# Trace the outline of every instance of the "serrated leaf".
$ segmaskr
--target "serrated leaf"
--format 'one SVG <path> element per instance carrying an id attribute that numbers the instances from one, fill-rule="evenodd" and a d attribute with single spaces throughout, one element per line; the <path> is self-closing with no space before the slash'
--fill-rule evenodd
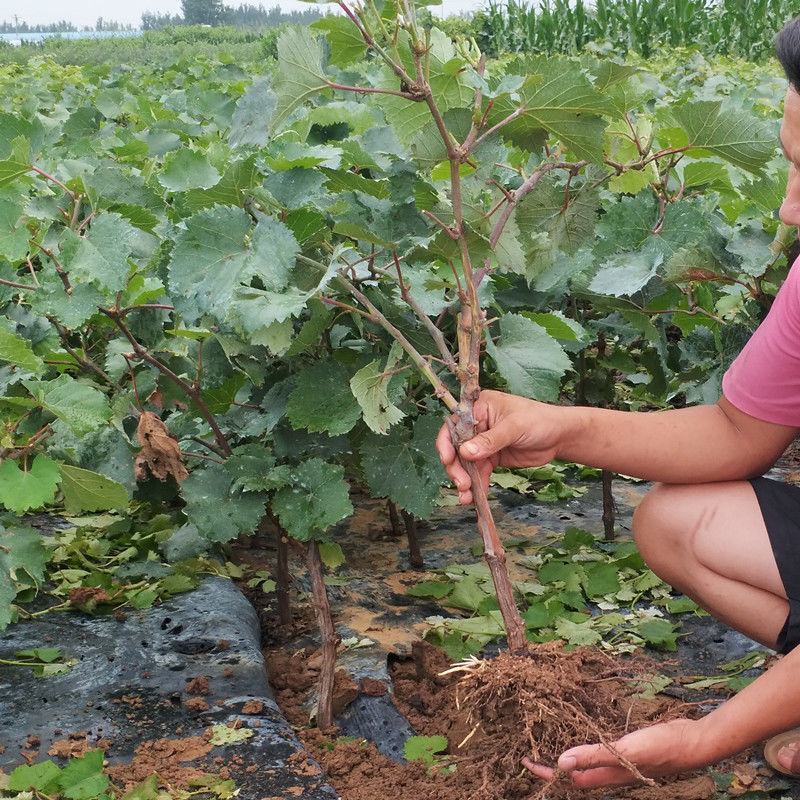
<path id="1" fill-rule="evenodd" d="M 0 323 L 0 362 L 6 362 L 28 372 L 37 374 L 41 372 L 43 367 L 43 362 L 33 351 L 27 341 L 7 328 L 3 319 Z"/>
<path id="2" fill-rule="evenodd" d="M 535 399 L 552 401 L 558 398 L 561 378 L 571 366 L 571 362 L 559 343 L 548 334 L 545 329 L 519 314 L 504 314 L 499 321 L 501 340 L 499 346 L 487 337 L 487 351 L 494 361 L 499 372 L 511 392 Z"/>
<path id="3" fill-rule="evenodd" d="M 344 68 L 364 58 L 366 54 L 366 45 L 363 38 L 352 21 L 343 16 L 328 15 L 310 25 L 314 29 L 324 31 L 330 47 L 330 62 L 336 66 Z"/>
<path id="4" fill-rule="evenodd" d="M 422 763 L 430 765 L 434 763 L 436 759 L 436 754 L 442 753 L 448 749 L 448 739 L 444 736 L 412 736 L 407 739 L 404 745 L 404 757 L 409 761 L 421 761 Z"/>
<path id="5" fill-rule="evenodd" d="M 389 387 L 392 376 L 391 371 L 397 360 L 390 357 L 384 368 L 380 360 L 372 361 L 356 373 L 350 380 L 350 386 L 352 393 L 361 407 L 365 423 L 374 432 L 380 434 L 386 434 L 391 426 L 399 422 L 405 415 L 389 398 Z"/>
<path id="6" fill-rule="evenodd" d="M 345 557 L 341 547 L 338 543 L 332 542 L 320 542 L 318 547 L 323 564 L 330 570 L 336 570 L 345 563 Z"/>
<path id="7" fill-rule="evenodd" d="M 610 564 L 599 563 L 593 566 L 586 566 L 586 579 L 584 583 L 586 593 L 589 598 L 596 598 L 616 593 L 620 588 L 619 577 L 617 569 L 614 565 Z"/>
<path id="8" fill-rule="evenodd" d="M 106 213 L 97 216 L 92 222 L 87 234 L 80 238 L 68 231 L 68 237 L 62 241 L 62 254 L 64 258 L 64 267 L 69 273 L 72 281 L 78 283 L 93 283 L 109 292 L 121 291 L 126 286 L 129 270 L 128 257 L 131 253 L 136 232 L 131 224 L 117 213 Z"/>
<path id="9" fill-rule="evenodd" d="M 215 746 L 227 746 L 241 743 L 254 736 L 254 731 L 248 727 L 236 728 L 231 728 L 223 724 L 217 724 L 210 727 L 211 735 L 209 739 L 209 743 Z"/>
<path id="10" fill-rule="evenodd" d="M 260 77 L 254 80 L 237 102 L 231 125 L 230 136 L 230 142 L 233 147 L 262 147 L 267 144 L 273 114 L 277 104 L 277 96 L 273 91 L 268 79 Z"/>
<path id="11" fill-rule="evenodd" d="M 0 530 L 0 562 L 5 568 L 13 581 L 22 581 L 24 575 L 37 586 L 42 584 L 45 579 L 45 570 L 50 558 L 50 552 L 45 548 L 41 534 L 33 528 L 19 526 L 4 530 Z"/>
<path id="12" fill-rule="evenodd" d="M 341 466 L 328 463 L 313 457 L 291 471 L 291 485 L 279 490 L 275 495 L 272 506 L 282 525 L 293 538 L 304 541 L 320 536 L 332 525 L 350 515 L 353 510 L 349 497 L 349 489 L 344 477 L 344 471 Z"/>
<path id="13" fill-rule="evenodd" d="M 6 458 L 0 465 L 0 503 L 9 510 L 16 513 L 22 513 L 43 507 L 53 501 L 60 478 L 58 464 L 44 455 L 38 454 L 28 470 L 22 469 L 17 461 Z"/>
<path id="14" fill-rule="evenodd" d="M 24 792 L 30 790 L 35 790 L 46 794 L 52 791 L 58 781 L 62 770 L 51 760 L 46 760 L 41 762 L 30 765 L 25 764 L 17 767 L 10 774 L 7 788 L 12 792 Z"/>
<path id="15" fill-rule="evenodd" d="M 233 488 L 233 479 L 226 469 L 224 465 L 214 465 L 206 469 L 193 471 L 181 486 L 181 493 L 186 503 L 185 512 L 188 518 L 209 541 L 220 542 L 227 542 L 244 533 L 252 533 L 263 516 L 266 502 L 263 494 L 251 492 L 246 493 Z"/>
<path id="16" fill-rule="evenodd" d="M 577 623 L 565 618 L 561 618 L 557 620 L 555 627 L 555 633 L 558 638 L 562 639 L 568 644 L 574 646 L 590 646 L 598 644 L 602 639 L 601 635 L 597 630 L 592 627 L 592 619 L 584 621 L 586 622 Z"/>
<path id="17" fill-rule="evenodd" d="M 776 152 L 776 133 L 774 123 L 757 117 L 753 114 L 730 103 L 724 105 L 719 101 L 695 101 L 677 105 L 673 112 L 678 122 L 686 132 L 690 145 L 714 152 L 736 166 L 752 172 L 758 171 Z"/>
<path id="18" fill-rule="evenodd" d="M 218 183 L 221 177 L 220 173 L 211 164 L 206 155 L 198 151 L 186 148 L 169 153 L 165 159 L 164 167 L 158 177 L 159 183 L 166 189 L 173 192 L 182 192 L 194 189 L 209 189 Z"/>
<path id="19" fill-rule="evenodd" d="M 361 409 L 350 389 L 350 378 L 345 368 L 332 361 L 323 361 L 307 368 L 297 375 L 295 387 L 290 396 L 287 406 L 287 417 L 294 428 L 305 428 L 312 432 L 325 432 L 332 436 L 346 433 L 352 429 L 361 416 Z"/>
<path id="20" fill-rule="evenodd" d="M 13 159 L 8 159 L 4 160 L 0 160 L 0 188 L 14 181 L 18 178 L 28 173 L 31 168 L 29 163 L 20 162 Z"/>
<path id="21" fill-rule="evenodd" d="M 508 95 L 497 99 L 489 119 L 493 123 L 499 122 L 518 108 L 524 109 L 517 118 L 503 128 L 500 134 L 529 149 L 533 149 L 532 137 L 542 131 L 549 131 L 579 157 L 594 161 L 601 161 L 603 134 L 606 123 L 600 116 L 615 113 L 611 101 L 598 92 L 575 64 L 561 58 L 535 57 L 510 66 L 511 71 L 531 73 L 519 91 L 520 102 L 514 102 Z"/>
<path id="22" fill-rule="evenodd" d="M 77 435 L 87 434 L 104 426 L 111 417 L 111 410 L 104 394 L 93 387 L 78 381 L 66 375 L 62 375 L 52 381 L 23 381 L 24 385 L 37 401 L 48 411 L 60 419 Z"/>
<path id="23" fill-rule="evenodd" d="M 371 434 L 365 438 L 361 448 L 362 467 L 373 497 L 387 497 L 404 509 L 418 518 L 427 518 L 434 506 L 444 476 L 441 464 L 436 454 L 433 444 L 442 420 L 436 413 L 417 417 L 413 424 L 413 432 L 406 426 L 396 426 L 385 436 Z"/>
<path id="24" fill-rule="evenodd" d="M 104 752 L 100 750 L 93 750 L 86 753 L 83 757 L 71 759 L 61 772 L 59 783 L 64 797 L 70 800 L 92 800 L 103 794 L 109 785 L 109 778 L 103 771 Z"/>
<path id="25" fill-rule="evenodd" d="M 652 618 L 641 621 L 636 628 L 636 633 L 642 637 L 649 645 L 658 649 L 669 651 L 673 651 L 677 650 L 677 643 L 678 633 L 677 626 L 667 620 L 659 618 Z"/>
<path id="26" fill-rule="evenodd" d="M 274 85 L 278 100 L 272 125 L 278 130 L 292 111 L 328 86 L 322 64 L 323 52 L 321 43 L 308 28 L 298 26 L 284 31 L 279 37 L 277 43 L 278 60 Z"/>
<path id="27" fill-rule="evenodd" d="M 128 491 L 123 485 L 96 472 L 60 463 L 61 484 L 66 510 L 68 514 L 75 514 L 86 511 L 95 511 L 127 508 L 129 500 Z"/>
<path id="28" fill-rule="evenodd" d="M 22 219 L 23 211 L 22 204 L 10 198 L 0 198 L 0 256 L 15 264 L 25 259 L 28 252 L 30 233 Z"/>

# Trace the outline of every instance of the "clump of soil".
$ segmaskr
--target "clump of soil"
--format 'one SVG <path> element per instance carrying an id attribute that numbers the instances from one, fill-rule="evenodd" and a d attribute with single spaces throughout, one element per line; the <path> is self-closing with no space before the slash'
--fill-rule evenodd
<path id="1" fill-rule="evenodd" d="M 195 696 L 207 696 L 210 692 L 209 678 L 206 676 L 196 676 L 198 677 L 188 680 L 185 689 L 187 694 Z"/>
<path id="2" fill-rule="evenodd" d="M 205 698 L 195 696 L 187 699 L 184 703 L 186 710 L 193 713 L 200 713 L 209 710 L 209 705 Z"/>
<path id="3" fill-rule="evenodd" d="M 57 740 L 53 742 L 48 750 L 48 755 L 55 757 L 66 759 L 84 756 L 89 750 L 96 749 L 108 750 L 112 745 L 110 740 L 102 738 L 93 741 L 86 731 L 82 732 L 71 733 L 66 739 Z"/>
<path id="4" fill-rule="evenodd" d="M 620 673 L 620 663 L 600 651 L 588 648 L 566 651 L 560 642 L 550 642 L 517 654 L 504 653 L 491 661 L 477 661 L 467 667 L 456 688 L 455 698 L 459 724 L 450 729 L 451 752 L 482 760 L 486 788 L 478 796 L 488 798 L 503 796 L 527 796 L 530 792 L 530 778 L 519 770 L 524 756 L 538 763 L 554 764 L 564 750 L 591 740 L 609 745 L 630 729 L 665 719 L 660 709 L 644 701 L 634 700 Z M 631 764 L 619 755 L 620 763 L 629 768 L 634 775 L 642 777 Z M 452 740 L 455 732 L 465 735 L 459 743 Z"/>
<path id="5" fill-rule="evenodd" d="M 111 766 L 108 771 L 113 782 L 125 790 L 141 782 L 153 774 L 157 774 L 159 778 L 159 785 L 168 789 L 186 788 L 192 780 L 206 774 L 205 770 L 185 764 L 207 755 L 213 747 L 208 740 L 201 735 L 182 739 L 160 739 L 144 741 L 136 748 L 133 759 L 130 763 Z"/>
<path id="6" fill-rule="evenodd" d="M 321 663 L 321 652 L 305 649 L 290 653 L 283 650 L 265 654 L 271 683 L 279 706 L 290 723 L 299 727 L 309 724 L 309 712 L 308 703 L 311 692 L 318 682 Z M 358 686 L 344 669 L 337 669 L 334 677 L 333 698 L 333 708 L 334 716 L 341 714 L 348 705 L 358 697 Z"/>

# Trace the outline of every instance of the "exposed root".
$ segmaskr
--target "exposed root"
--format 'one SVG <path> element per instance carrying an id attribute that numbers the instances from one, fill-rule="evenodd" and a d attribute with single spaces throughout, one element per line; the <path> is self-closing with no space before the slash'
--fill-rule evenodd
<path id="1" fill-rule="evenodd" d="M 590 742 L 602 743 L 635 778 L 645 784 L 656 785 L 653 780 L 644 776 L 637 767 L 615 749 L 612 743 L 625 732 L 631 720 L 633 701 L 619 690 L 624 680 L 601 682 L 592 679 L 608 672 L 609 667 L 619 668 L 608 655 L 596 650 L 585 649 L 566 651 L 559 641 L 533 647 L 521 654 L 505 653 L 490 661 L 470 658 L 440 673 L 446 675 L 462 673 L 456 692 L 457 705 L 465 716 L 469 732 L 458 747 L 466 760 L 478 759 L 483 763 L 487 780 L 474 798 L 484 800 L 506 796 L 508 789 L 520 781 L 520 766 L 524 756 L 537 763 L 554 764 L 565 749 Z M 536 796 L 544 800 L 563 776 L 558 770 L 553 780 L 542 787 Z"/>

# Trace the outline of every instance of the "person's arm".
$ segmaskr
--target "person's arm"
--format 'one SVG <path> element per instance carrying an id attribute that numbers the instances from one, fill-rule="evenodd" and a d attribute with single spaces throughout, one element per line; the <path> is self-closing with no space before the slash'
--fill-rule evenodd
<path id="1" fill-rule="evenodd" d="M 498 466 L 513 467 L 540 466 L 556 458 L 573 461 L 631 476 L 668 483 L 699 483 L 745 479 L 762 473 L 774 463 L 798 431 L 798 427 L 759 420 L 739 410 L 724 398 L 718 404 L 657 412 L 629 412 L 581 407 L 554 406 L 495 391 L 483 391 L 474 407 L 479 433 L 460 448 L 460 457 L 477 463 L 486 486 L 492 470 Z M 460 493 L 460 501 L 465 504 L 472 502 L 469 477 L 456 456 L 447 427 L 443 426 L 437 440 L 437 448 L 443 464 Z"/>
<path id="2" fill-rule="evenodd" d="M 774 665 L 750 685 L 700 720 L 676 720 L 636 731 L 613 743 L 614 749 L 636 766 L 645 776 L 654 777 L 676 774 L 717 763 L 771 736 L 800 725 L 800 684 L 797 680 L 797 671 L 800 666 L 800 649 L 796 649 Z M 570 775 L 574 784 L 582 788 L 622 785 L 634 782 L 632 775 L 603 744 L 577 746 L 564 752 L 558 760 L 558 767 Z M 553 776 L 553 768 L 524 759 L 523 764 L 538 777 L 549 781 Z M 794 753 L 783 765 L 794 771 L 800 769 L 800 753 Z"/>
<path id="3" fill-rule="evenodd" d="M 796 435 L 797 428 L 766 422 L 747 415 L 722 398 L 718 404 L 657 412 L 627 412 L 588 408 L 563 409 L 570 420 L 557 451 L 558 457 L 632 476 L 665 483 L 696 483 L 738 480 L 758 476 L 771 467 Z"/>

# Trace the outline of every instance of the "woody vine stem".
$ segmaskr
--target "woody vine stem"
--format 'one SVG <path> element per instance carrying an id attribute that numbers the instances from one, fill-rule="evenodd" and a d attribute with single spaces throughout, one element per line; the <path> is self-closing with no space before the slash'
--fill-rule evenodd
<path id="1" fill-rule="evenodd" d="M 402 258 L 396 251 L 391 252 L 391 262 L 384 268 L 372 268 L 373 272 L 392 279 L 399 285 L 400 295 L 430 334 L 440 353 L 440 359 L 421 355 L 401 332 L 385 317 L 356 284 L 352 264 L 339 271 L 338 281 L 361 306 L 348 308 L 382 327 L 399 343 L 451 413 L 448 424 L 454 444 L 458 447 L 476 435 L 474 405 L 480 393 L 480 352 L 488 321 L 478 299 L 479 284 L 492 268 L 488 258 L 478 269 L 472 262 L 464 221 L 460 168 L 470 160 L 477 146 L 525 112 L 523 105 L 499 122 L 489 127 L 481 91 L 476 89 L 471 127 L 463 142 L 459 142 L 448 129 L 432 90 L 428 76 L 429 40 L 421 38 L 415 18 L 415 9 L 405 0 L 400 0 L 403 16 L 395 24 L 403 26 L 410 36 L 414 70 L 412 75 L 397 52 L 396 36 L 390 38 L 386 49 L 380 46 L 370 31 L 370 20 L 366 9 L 339 4 L 358 30 L 368 48 L 388 65 L 398 78 L 403 97 L 412 102 L 425 103 L 441 137 L 450 166 L 450 194 L 453 222 L 449 225 L 430 212 L 425 215 L 458 245 L 460 269 L 456 271 L 459 301 L 457 316 L 457 354 L 453 354 L 439 328 L 422 310 L 403 279 Z M 485 489 L 475 464 L 465 461 L 463 465 L 470 478 L 478 525 L 484 547 L 484 556 L 492 576 L 510 650 L 519 651 L 525 647 L 525 628 L 514 599 L 513 589 L 505 564 L 505 552 L 497 531 Z M 514 190 L 501 189 L 502 197 L 486 217 L 497 215 L 489 239 L 491 246 L 496 247 L 515 208 L 547 172 L 560 169 L 576 174 L 586 162 L 568 163 L 548 158 Z M 438 375 L 442 367 L 458 379 L 459 393 L 457 400 Z M 338 90 L 398 95 L 396 90 L 335 86 Z M 474 66 L 482 76 L 486 67 L 482 57 Z M 331 305 L 344 305 L 331 298 L 322 298 Z"/>

